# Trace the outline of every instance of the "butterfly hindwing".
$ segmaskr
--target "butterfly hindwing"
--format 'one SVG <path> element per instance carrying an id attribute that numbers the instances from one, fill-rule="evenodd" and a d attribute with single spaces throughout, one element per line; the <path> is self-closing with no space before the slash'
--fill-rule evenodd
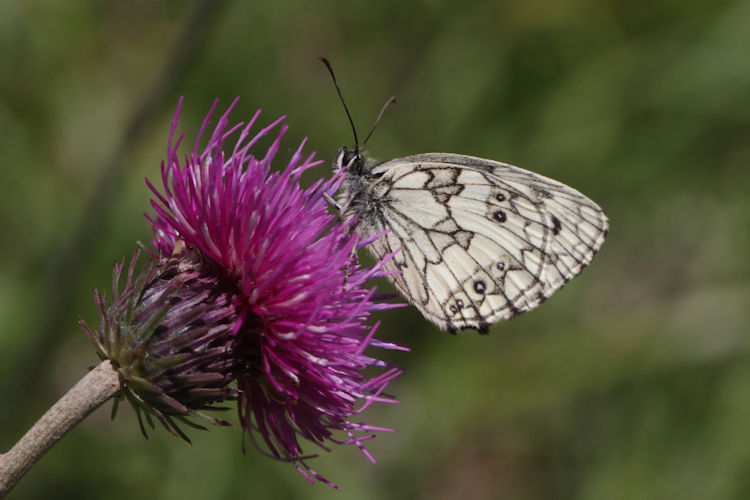
<path id="1" fill-rule="evenodd" d="M 367 190 L 347 190 L 345 182 L 344 205 L 364 207 L 375 216 L 362 218 L 357 229 L 366 237 L 388 229 L 388 234 L 368 246 L 376 258 L 383 258 L 394 250 L 401 249 L 386 265 L 387 270 L 401 272 L 390 276 L 392 282 L 426 317 L 442 328 L 454 331 L 472 327 L 486 332 L 488 325 L 534 308 L 587 265 L 603 242 L 607 229 L 607 218 L 595 203 L 572 188 L 546 177 L 503 163 L 455 154 L 429 153 L 391 160 L 359 171 Z"/>

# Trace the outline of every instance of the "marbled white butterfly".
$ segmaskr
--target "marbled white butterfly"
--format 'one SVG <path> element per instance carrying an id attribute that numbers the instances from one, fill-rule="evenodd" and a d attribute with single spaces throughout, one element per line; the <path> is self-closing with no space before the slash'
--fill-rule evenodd
<path id="1" fill-rule="evenodd" d="M 608 219 L 597 204 L 573 188 L 538 174 L 501 162 L 451 153 L 433 153 L 419 154 L 378 163 L 362 154 L 355 132 L 355 149 L 339 149 L 334 167 L 336 171 L 344 169 L 344 178 L 337 205 L 344 221 L 358 216 L 357 231 L 364 239 L 388 231 L 367 246 L 378 261 L 400 249 L 384 266 L 387 271 L 401 271 L 389 276 L 396 288 L 429 320 L 441 328 L 454 332 L 469 327 L 486 334 L 490 324 L 513 317 L 536 307 L 586 266 L 603 243 L 608 229 Z M 329 62 L 321 58 L 330 71 L 340 97 L 342 96 Z M 389 104 L 390 99 L 376 120 L 375 126 Z M 344 103 L 353 130 L 353 123 Z"/>

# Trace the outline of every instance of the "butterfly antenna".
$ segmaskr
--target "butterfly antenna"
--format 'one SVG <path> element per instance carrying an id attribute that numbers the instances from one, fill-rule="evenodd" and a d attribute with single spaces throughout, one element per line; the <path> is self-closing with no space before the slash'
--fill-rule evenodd
<path id="1" fill-rule="evenodd" d="M 355 146 L 355 151 L 359 152 L 359 144 L 355 126 L 348 108 L 345 101 L 338 83 L 333 69 L 329 61 L 324 57 L 317 58 L 326 66 L 332 78 L 334 85 L 345 110 L 346 114 L 351 126 L 354 138 Z"/>
<path id="2" fill-rule="evenodd" d="M 396 96 L 391 96 L 386 102 L 381 109 L 370 131 L 364 141 L 362 145 L 363 149 L 366 144 L 372 135 L 380 121 L 384 113 L 391 105 L 395 103 L 396 99 Z"/>

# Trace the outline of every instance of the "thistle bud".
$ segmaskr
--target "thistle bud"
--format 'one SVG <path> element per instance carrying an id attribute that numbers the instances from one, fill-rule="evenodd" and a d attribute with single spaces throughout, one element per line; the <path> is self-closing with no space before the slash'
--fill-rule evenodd
<path id="1" fill-rule="evenodd" d="M 136 409 L 142 432 L 146 435 L 144 420 L 153 427 L 152 416 L 174 434 L 190 441 L 178 424 L 201 427 L 200 422 L 222 425 L 230 425 L 223 420 L 206 415 L 203 411 L 221 409 L 217 404 L 237 398 L 237 391 L 228 385 L 237 375 L 240 362 L 233 348 L 236 338 L 232 333 L 232 326 L 237 316 L 230 295 L 219 286 L 217 277 L 206 271 L 197 252 L 188 250 L 184 245 L 178 245 L 170 257 L 148 260 L 140 271 L 136 271 L 138 254 L 133 257 L 127 270 L 124 286 L 120 286 L 124 264 L 116 262 L 113 272 L 112 297 L 108 301 L 105 294 L 94 290 L 94 298 L 99 314 L 99 327 L 93 330 L 81 319 L 81 326 L 94 343 L 100 358 L 110 360 L 119 373 L 123 385 L 118 400 L 124 398 Z M 117 410 L 115 403 L 113 417 Z"/>

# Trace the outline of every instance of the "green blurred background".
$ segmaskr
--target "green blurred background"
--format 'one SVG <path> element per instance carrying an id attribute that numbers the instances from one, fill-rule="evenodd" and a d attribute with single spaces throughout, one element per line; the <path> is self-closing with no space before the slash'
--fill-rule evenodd
<path id="1" fill-rule="evenodd" d="M 265 123 L 285 113 L 291 128 L 281 151 L 287 156 L 304 136 L 327 163 L 341 144 L 352 142 L 350 129 L 319 56 L 331 58 L 362 135 L 390 94 L 398 98 L 367 147 L 377 159 L 431 151 L 448 151 L 496 159 L 523 166 L 576 187 L 603 206 L 612 220 L 609 239 L 589 269 L 537 311 L 494 327 L 489 336 L 441 334 L 410 308 L 381 314 L 380 337 L 411 345 L 412 353 L 385 353 L 406 372 L 390 386 L 402 404 L 370 408 L 366 421 L 398 429 L 368 444 L 379 463 L 373 466 L 353 447 L 339 447 L 311 464 L 343 488 L 343 493 L 305 482 L 291 466 L 264 458 L 251 446 L 243 455 L 237 428 L 191 432 L 192 447 L 158 430 L 145 441 L 128 406 L 110 423 L 108 403 L 63 439 L 9 495 L 14 499 L 55 498 L 324 498 L 693 499 L 750 498 L 750 43 L 750 1 L 618 0 L 535 0 L 523 2 L 365 1 L 194 2 L 108 1 L 0 1 L 0 257 L 0 450 L 7 450 L 41 414 L 98 360 L 76 323 L 77 315 L 96 322 L 90 289 L 109 286 L 112 261 L 132 255 L 137 240 L 148 242 L 146 175 L 156 178 L 178 96 L 185 95 L 181 124 L 191 144 L 200 121 L 216 96 L 224 107 L 237 95 L 243 96 L 233 118 L 244 121 L 260 106 Z M 330 174 L 325 165 L 306 179 Z"/>

